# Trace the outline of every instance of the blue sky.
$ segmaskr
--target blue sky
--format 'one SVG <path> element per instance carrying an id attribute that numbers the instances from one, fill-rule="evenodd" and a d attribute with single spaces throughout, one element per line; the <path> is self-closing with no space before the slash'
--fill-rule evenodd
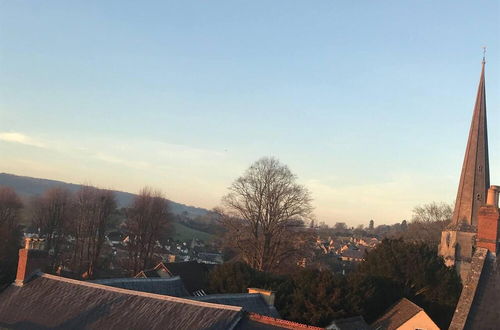
<path id="1" fill-rule="evenodd" d="M 339 220 L 355 225 L 374 219 L 376 223 L 392 223 L 410 217 L 413 206 L 433 201 L 454 201 L 480 70 L 481 46 L 488 45 L 486 77 L 492 184 L 500 182 L 500 134 L 495 129 L 500 119 L 500 2 L 492 1 L 188 1 L 0 1 L 0 172 L 49 178 L 134 192 L 147 185 L 162 189 L 170 200 L 210 208 L 218 205 L 228 186 L 254 161 L 263 156 L 275 156 L 288 166 L 312 192 L 317 219 L 332 224 Z"/>

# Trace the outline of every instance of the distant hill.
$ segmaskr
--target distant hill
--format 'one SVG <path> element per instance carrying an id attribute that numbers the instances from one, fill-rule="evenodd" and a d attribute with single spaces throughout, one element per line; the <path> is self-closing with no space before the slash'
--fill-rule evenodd
<path id="1" fill-rule="evenodd" d="M 82 185 L 63 182 L 59 181 L 15 175 L 4 173 L 0 173 L 0 185 L 8 186 L 14 189 L 21 197 L 28 198 L 41 194 L 47 189 L 55 187 L 61 187 L 73 192 L 77 191 Z M 182 214 L 186 212 L 188 216 L 192 218 L 207 214 L 209 210 L 170 201 L 171 212 L 174 214 Z M 119 207 L 125 207 L 129 206 L 135 196 L 135 194 L 119 191 L 114 191 Z"/>

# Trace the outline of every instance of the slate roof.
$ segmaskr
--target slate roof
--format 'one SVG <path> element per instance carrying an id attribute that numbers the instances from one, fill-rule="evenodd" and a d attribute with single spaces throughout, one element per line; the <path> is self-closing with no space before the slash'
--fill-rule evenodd
<path id="1" fill-rule="evenodd" d="M 176 276 L 171 278 L 125 278 L 107 279 L 90 281 L 90 282 L 109 286 L 119 288 L 144 292 L 179 297 L 190 296 L 184 286 L 183 282 L 179 276 Z"/>
<path id="2" fill-rule="evenodd" d="M 122 233 L 118 231 L 113 231 L 109 233 L 108 232 L 107 238 L 111 241 L 119 241 L 121 242 L 125 237 L 126 236 Z"/>
<path id="3" fill-rule="evenodd" d="M 136 277 L 157 278 L 159 278 L 161 277 L 158 273 L 158 271 L 154 269 L 149 269 L 151 270 L 145 270 L 140 272 Z"/>
<path id="4" fill-rule="evenodd" d="M 236 294 L 233 293 L 229 294 L 214 294 L 198 297 L 194 297 L 190 299 L 198 301 L 208 302 L 218 304 L 243 307 L 244 311 L 272 317 L 276 318 L 280 318 L 279 314 L 275 307 L 267 304 L 263 297 L 258 293 L 246 293 Z"/>
<path id="5" fill-rule="evenodd" d="M 450 325 L 450 329 L 496 329 L 500 323 L 500 259 L 483 248 L 477 248 L 471 263 L 471 270 L 465 283 L 452 321 Z"/>
<path id="6" fill-rule="evenodd" d="M 374 329 L 381 329 L 392 330 L 396 329 L 414 316 L 421 311 L 424 310 L 406 298 L 403 298 L 390 307 L 384 314 L 384 315 L 374 322 L 371 326 Z"/>
<path id="7" fill-rule="evenodd" d="M 195 261 L 187 261 L 189 262 L 160 263 L 152 269 L 142 271 L 136 275 L 136 277 L 157 278 L 164 277 L 165 275 L 170 276 L 180 276 L 189 295 L 196 295 L 193 293 L 202 290 L 207 291 L 208 281 L 209 265 Z"/>
<path id="8" fill-rule="evenodd" d="M 206 291 L 207 289 L 208 277 L 209 269 L 207 265 L 202 263 L 199 263 L 195 261 L 190 261 L 186 262 L 170 263 L 165 263 L 164 266 L 172 276 L 180 276 L 186 288 L 190 294 L 196 291 L 202 290 Z"/>
<path id="9" fill-rule="evenodd" d="M 359 260 L 364 258 L 365 254 L 365 250 L 358 250 L 348 249 L 341 253 L 342 256 Z"/>
<path id="10" fill-rule="evenodd" d="M 242 312 L 240 307 L 217 305 L 209 303 L 161 295 L 127 290 L 88 282 L 74 280 L 46 274 L 39 274 L 34 279 L 22 286 L 11 285 L 0 293 L 0 328 L 19 329 L 46 329 L 50 328 L 65 329 L 232 329 L 242 317 Z"/>
<path id="11" fill-rule="evenodd" d="M 218 253 L 211 253 L 205 252 L 201 252 L 197 255 L 200 259 L 216 263 L 220 260 L 218 259 L 222 259 L 222 255 Z"/>

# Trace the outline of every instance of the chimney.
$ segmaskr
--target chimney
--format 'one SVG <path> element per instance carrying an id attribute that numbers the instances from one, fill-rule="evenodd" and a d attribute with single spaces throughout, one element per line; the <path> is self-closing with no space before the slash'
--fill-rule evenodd
<path id="1" fill-rule="evenodd" d="M 500 211 L 498 207 L 499 193 L 499 186 L 490 186 L 488 191 L 486 204 L 479 209 L 478 218 L 477 247 L 487 248 L 492 253 L 496 254 L 500 244 Z"/>
<path id="2" fill-rule="evenodd" d="M 275 298 L 275 292 L 273 291 L 257 288 L 248 288 L 248 293 L 258 293 L 262 296 L 269 306 L 274 306 Z"/>
<path id="3" fill-rule="evenodd" d="M 17 273 L 15 285 L 21 286 L 29 281 L 36 273 L 41 271 L 47 266 L 48 262 L 48 253 L 43 250 L 44 246 L 44 239 L 26 237 L 25 240 L 25 247 L 19 250 L 19 257 Z"/>
<path id="4" fill-rule="evenodd" d="M 492 184 L 488 190 L 487 196 L 487 200 L 486 204 L 488 205 L 492 205 L 498 207 L 499 195 L 499 187 L 497 186 L 493 186 Z"/>

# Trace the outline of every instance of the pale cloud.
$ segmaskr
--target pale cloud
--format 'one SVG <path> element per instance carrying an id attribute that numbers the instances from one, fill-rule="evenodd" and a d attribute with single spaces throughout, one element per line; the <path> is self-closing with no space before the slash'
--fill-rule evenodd
<path id="1" fill-rule="evenodd" d="M 30 137 L 24 134 L 16 132 L 0 132 L 0 140 L 6 142 L 17 143 L 32 146 L 43 148 L 45 148 L 45 144 L 38 140 Z"/>
<path id="2" fill-rule="evenodd" d="M 117 164 L 125 166 L 136 169 L 140 169 L 142 170 L 150 168 L 151 166 L 148 162 L 142 161 L 129 160 L 121 158 L 109 154 L 101 153 L 103 152 L 98 152 L 94 154 L 93 153 L 93 158 L 110 163 Z"/>

